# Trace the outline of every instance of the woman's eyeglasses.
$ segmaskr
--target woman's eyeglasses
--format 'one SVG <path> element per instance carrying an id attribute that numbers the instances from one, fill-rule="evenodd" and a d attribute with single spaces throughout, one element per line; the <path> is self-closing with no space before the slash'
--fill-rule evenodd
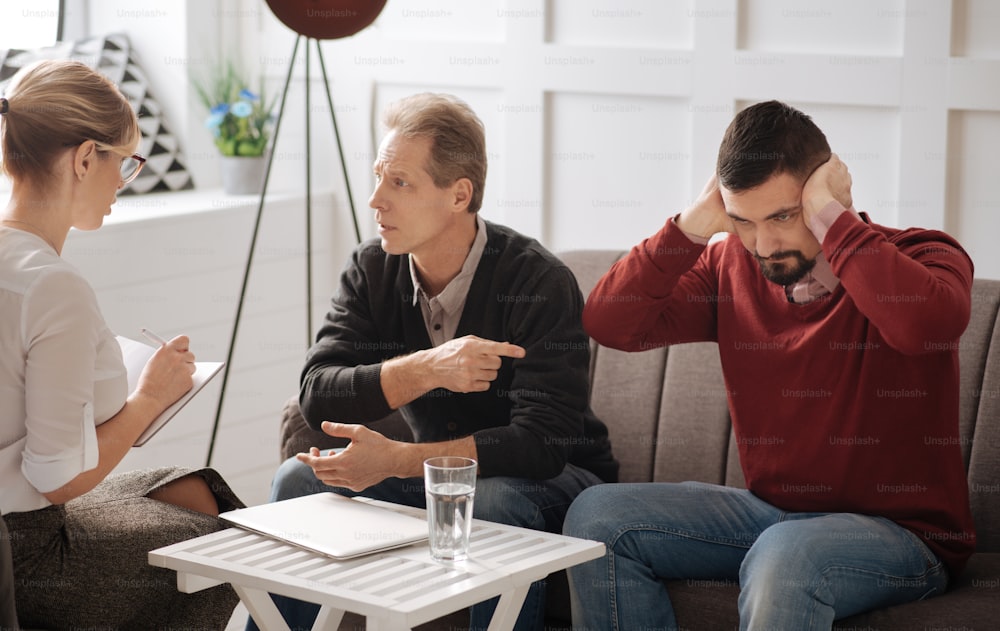
<path id="1" fill-rule="evenodd" d="M 137 154 L 133 154 L 124 158 L 121 165 L 121 174 L 123 184 L 127 184 L 134 180 L 139 174 L 147 159 Z"/>
<path id="2" fill-rule="evenodd" d="M 127 185 L 137 177 L 141 171 L 147 159 L 136 153 L 122 156 L 120 170 L 122 182 L 123 185 Z M 111 152 L 122 155 L 119 148 L 99 142 L 94 141 L 97 149 L 101 151 Z"/>

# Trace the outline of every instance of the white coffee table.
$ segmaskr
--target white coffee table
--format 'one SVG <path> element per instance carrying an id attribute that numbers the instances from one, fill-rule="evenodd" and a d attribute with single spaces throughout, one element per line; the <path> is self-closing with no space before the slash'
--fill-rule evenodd
<path id="1" fill-rule="evenodd" d="M 433 561 L 426 542 L 349 560 L 338 561 L 254 532 L 231 528 L 148 552 L 149 564 L 177 571 L 178 590 L 189 594 L 223 583 L 231 583 L 259 627 L 265 631 L 289 631 L 286 624 L 267 594 L 271 592 L 322 605 L 313 631 L 335 631 L 346 610 L 365 616 L 368 631 L 411 629 L 415 626 L 500 595 L 499 603 L 489 627 L 490 631 L 511 630 L 531 583 L 557 571 L 604 555 L 602 543 L 476 520 L 473 521 L 469 560 L 452 564 Z M 425 511 L 381 502 L 373 502 L 401 512 L 423 517 Z"/>

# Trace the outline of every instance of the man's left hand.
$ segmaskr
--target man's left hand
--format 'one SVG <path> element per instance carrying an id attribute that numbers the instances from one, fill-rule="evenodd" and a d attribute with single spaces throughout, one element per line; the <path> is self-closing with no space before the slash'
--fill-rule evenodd
<path id="1" fill-rule="evenodd" d="M 847 167 L 836 154 L 831 154 L 830 159 L 816 168 L 804 184 L 802 195 L 802 205 L 807 220 L 819 212 L 831 201 L 837 201 L 845 208 L 851 208 L 853 203 L 851 193 L 852 179 Z"/>
<path id="2" fill-rule="evenodd" d="M 362 491 L 394 475 L 393 468 L 395 458 L 393 446 L 398 443 L 362 425 L 323 422 L 322 428 L 325 433 L 331 436 L 347 438 L 352 442 L 342 451 L 323 456 L 317 448 L 311 448 L 309 453 L 298 453 L 295 458 L 311 467 L 319 480 L 330 486 L 344 487 L 354 491 Z"/>

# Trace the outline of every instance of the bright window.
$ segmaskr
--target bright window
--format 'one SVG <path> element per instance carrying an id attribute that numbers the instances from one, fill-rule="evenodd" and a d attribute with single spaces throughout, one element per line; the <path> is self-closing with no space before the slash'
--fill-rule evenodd
<path id="1" fill-rule="evenodd" d="M 24 49 L 52 45 L 57 39 L 60 5 L 59 0 L 4 0 L 0 5 L 0 49 Z"/>

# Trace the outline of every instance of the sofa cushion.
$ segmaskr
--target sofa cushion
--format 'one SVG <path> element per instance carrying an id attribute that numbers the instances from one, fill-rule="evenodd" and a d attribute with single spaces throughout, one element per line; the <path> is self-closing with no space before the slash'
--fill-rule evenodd
<path id="1" fill-rule="evenodd" d="M 696 629 L 700 631 L 723 630 L 739 629 L 739 619 L 737 605 L 739 586 L 737 581 L 717 579 L 709 579 L 703 580 L 687 579 L 666 582 L 667 587 L 679 629 Z"/>
<path id="2" fill-rule="evenodd" d="M 1000 281 L 976 279 L 973 292 L 973 321 L 961 342 L 960 353 L 963 359 L 962 371 L 967 371 L 966 363 L 980 362 L 977 373 L 962 374 L 963 388 L 970 388 L 971 392 L 963 392 L 963 399 L 970 394 L 976 406 L 975 416 L 968 422 L 963 417 L 962 438 L 963 452 L 968 454 L 968 476 L 971 507 L 974 515 L 977 533 L 977 552 L 1000 553 L 1000 322 L 996 321 L 1000 299 Z M 980 342 L 979 330 L 985 338 Z M 965 382 L 967 378 L 972 382 L 966 386 Z M 966 338 L 975 332 L 977 336 Z M 1000 618 L 1000 604 L 997 613 Z"/>
<path id="3" fill-rule="evenodd" d="M 718 348 L 715 343 L 693 343 L 669 347 L 663 379 L 661 409 L 656 438 L 655 463 L 652 480 L 667 482 L 697 481 L 715 484 L 726 484 L 728 466 L 739 467 L 738 460 L 731 463 L 728 457 L 731 430 L 726 389 L 722 376 Z"/>
<path id="4" fill-rule="evenodd" d="M 973 285 L 970 323 L 961 337 L 959 346 L 960 364 L 960 434 L 970 440 L 963 440 L 961 445 L 964 461 L 968 467 L 972 445 L 972 438 L 977 418 L 981 413 L 980 407 L 984 396 L 988 398 L 991 394 L 982 392 L 983 383 L 988 357 L 988 350 L 995 335 L 996 318 L 1000 301 L 1000 282 L 976 279 Z M 995 390 L 992 398 L 998 398 Z M 998 368 L 995 364 L 993 370 Z"/>
<path id="5" fill-rule="evenodd" d="M 1000 564 L 1000 553 L 976 553 L 970 560 L 965 571 L 942 598 L 933 598 L 877 610 L 841 620 L 835 627 L 845 629 L 948 629 L 973 631 L 997 629 L 1000 624 Z"/>
<path id="6" fill-rule="evenodd" d="M 969 631 L 985 631 L 997 628 L 1000 609 L 1000 554 L 980 553 L 972 557 L 965 572 L 950 588 L 944 598 L 933 598 L 876 610 L 839 620 L 832 628 L 846 630 L 873 629 L 950 629 Z M 666 582 L 680 629 L 718 630 L 739 628 L 737 604 L 739 589 L 738 582 L 725 580 L 679 580 Z"/>
<path id="7" fill-rule="evenodd" d="M 591 404 L 595 415 L 607 425 L 613 453 L 619 462 L 619 482 L 644 482 L 652 479 L 657 440 L 658 421 L 661 410 L 661 398 L 666 351 L 661 349 L 639 354 L 631 354 L 592 345 L 592 359 Z"/>

